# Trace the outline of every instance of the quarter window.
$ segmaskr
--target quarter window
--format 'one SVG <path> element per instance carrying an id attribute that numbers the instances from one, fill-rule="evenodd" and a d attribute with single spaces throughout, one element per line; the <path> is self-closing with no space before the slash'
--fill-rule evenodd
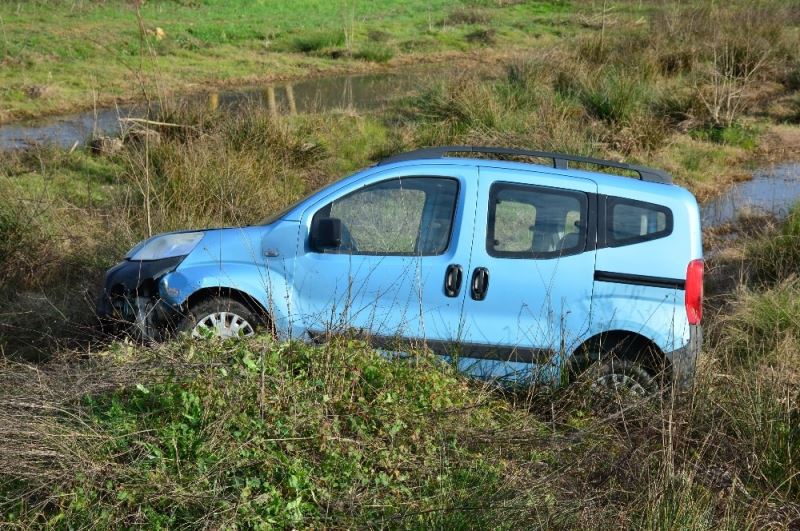
<path id="1" fill-rule="evenodd" d="M 673 223 L 672 211 L 661 205 L 619 198 L 608 198 L 607 207 L 607 234 L 608 244 L 612 246 L 628 245 L 656 239 L 667 236 L 672 233 Z"/>
<path id="2" fill-rule="evenodd" d="M 450 178 L 424 177 L 409 177 L 389 180 L 368 186 L 336 200 L 317 212 L 312 221 L 312 226 L 324 218 L 335 218 L 341 220 L 342 232 L 342 244 L 339 248 L 322 251 L 355 254 L 382 255 L 437 255 L 445 252 L 449 244 L 458 193 L 458 181 Z"/>
<path id="3" fill-rule="evenodd" d="M 487 251 L 491 256 L 510 258 L 549 258 L 582 252 L 585 248 L 587 208 L 588 200 L 586 194 L 542 187 L 504 183 L 496 183 L 491 187 L 487 233 Z"/>

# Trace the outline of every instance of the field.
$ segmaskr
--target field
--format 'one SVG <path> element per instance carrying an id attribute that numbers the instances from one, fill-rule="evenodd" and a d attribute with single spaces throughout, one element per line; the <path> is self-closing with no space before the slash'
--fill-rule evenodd
<path id="1" fill-rule="evenodd" d="M 129 3 L 31 0 L 0 4 L 0 106 L 10 118 L 92 106 L 92 100 L 142 95 L 165 102 L 156 124 L 133 132 L 114 150 L 35 148 L 0 154 L 0 522 L 11 527 L 300 527 L 782 529 L 800 525 L 800 206 L 785 221 L 751 214 L 704 234 L 708 258 L 705 350 L 693 391 L 624 403 L 581 382 L 568 387 L 501 390 L 466 379 L 425 351 L 389 360 L 362 342 L 341 337 L 322 345 L 280 344 L 265 335 L 243 343 L 199 343 L 181 339 L 154 347 L 99 335 L 91 310 L 104 272 L 140 239 L 165 230 L 253 223 L 327 182 L 404 149 L 440 144 L 504 145 L 608 157 L 665 168 L 703 201 L 714 197 L 761 165 L 800 158 L 800 10 L 790 2 L 771 1 L 712 4 L 644 2 L 551 3 L 541 2 L 298 2 L 248 3 L 247 19 L 239 2 L 146 2 L 141 8 L 143 32 Z M 348 110 L 280 117 L 255 107 L 239 113 L 177 103 L 170 94 L 203 85 L 382 67 L 479 53 L 489 59 L 438 79 L 429 89 L 368 114 Z M 42 94 L 33 99 L 25 91 L 41 84 Z"/>
<path id="2" fill-rule="evenodd" d="M 279 78 L 305 77 L 332 72 L 370 70 L 383 65 L 442 59 L 450 54 L 483 49 L 489 44 L 502 49 L 532 45 L 550 36 L 575 33 L 580 28 L 565 18 L 569 6 L 562 2 L 525 2 L 507 7 L 491 1 L 459 4 L 443 0 L 373 1 L 276 0 L 267 2 L 208 0 L 201 1 L 151 0 L 136 8 L 137 2 L 118 0 L 34 0 L 0 3 L 0 121 L 80 108 L 122 99 L 141 99 L 144 91 L 179 93 L 217 85 L 252 83 Z"/>

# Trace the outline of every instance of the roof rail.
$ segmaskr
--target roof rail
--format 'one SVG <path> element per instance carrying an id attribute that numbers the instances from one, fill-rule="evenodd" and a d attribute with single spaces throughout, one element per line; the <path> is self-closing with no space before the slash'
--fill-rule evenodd
<path id="1" fill-rule="evenodd" d="M 552 152 L 534 151 L 509 148 L 474 146 L 442 146 L 421 149 L 398 154 L 381 160 L 377 165 L 384 165 L 397 162 L 425 159 L 437 159 L 446 157 L 449 153 L 478 153 L 532 157 L 552 159 L 554 168 L 561 169 L 569 169 L 569 162 L 584 163 L 600 166 L 626 170 L 636 173 L 642 181 L 670 184 L 674 181 L 671 175 L 661 170 L 613 161 Z"/>

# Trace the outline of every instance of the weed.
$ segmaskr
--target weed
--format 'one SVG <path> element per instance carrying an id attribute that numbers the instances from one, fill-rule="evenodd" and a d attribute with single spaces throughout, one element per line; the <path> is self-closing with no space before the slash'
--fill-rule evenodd
<path id="1" fill-rule="evenodd" d="M 370 41 L 382 43 L 388 41 L 391 36 L 388 32 L 382 30 L 376 29 L 370 29 L 367 34 L 367 36 Z"/>
<path id="2" fill-rule="evenodd" d="M 638 80 L 625 73 L 617 71 L 610 71 L 601 75 L 591 76 L 587 82 L 579 88 L 576 96 L 592 116 L 610 123 L 620 123 L 628 121 L 647 103 L 648 93 L 645 86 Z"/>
<path id="3" fill-rule="evenodd" d="M 787 72 L 784 79 L 784 83 L 787 89 L 791 91 L 800 91 L 800 62 L 790 67 Z"/>

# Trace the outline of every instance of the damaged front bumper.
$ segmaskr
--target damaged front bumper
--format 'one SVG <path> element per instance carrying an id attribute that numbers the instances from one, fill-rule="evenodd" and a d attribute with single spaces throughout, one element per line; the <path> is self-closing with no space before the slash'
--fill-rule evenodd
<path id="1" fill-rule="evenodd" d="M 159 282 L 162 277 L 175 270 L 185 257 L 181 256 L 157 260 L 145 261 L 134 261 L 126 260 L 109 269 L 105 276 L 103 291 L 97 303 L 96 312 L 103 329 L 111 333 L 122 332 L 133 332 L 145 339 L 160 339 L 165 331 L 176 325 L 182 315 L 181 308 L 174 306 L 163 299 L 159 292 Z"/>

